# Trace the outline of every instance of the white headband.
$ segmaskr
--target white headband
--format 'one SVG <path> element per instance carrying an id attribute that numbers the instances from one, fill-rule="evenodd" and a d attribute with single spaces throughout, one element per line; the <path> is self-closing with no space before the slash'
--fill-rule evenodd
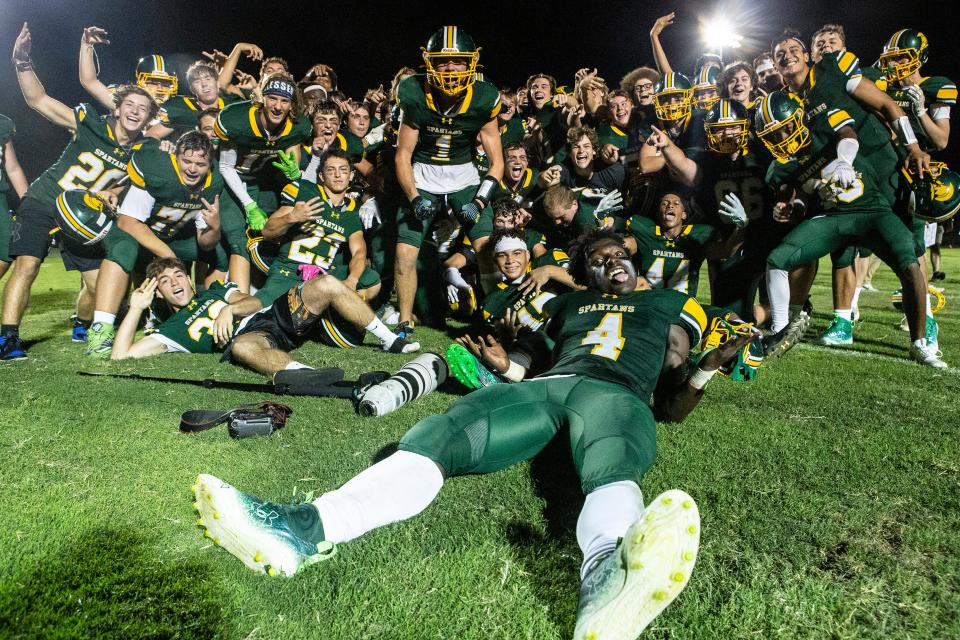
<path id="1" fill-rule="evenodd" d="M 506 236 L 499 239 L 495 246 L 494 251 L 495 255 L 516 249 L 520 249 L 526 251 L 528 250 L 525 241 L 519 238 L 510 236 Z"/>
<path id="2" fill-rule="evenodd" d="M 766 60 L 763 62 L 754 69 L 757 74 L 774 68 L 773 62 Z"/>

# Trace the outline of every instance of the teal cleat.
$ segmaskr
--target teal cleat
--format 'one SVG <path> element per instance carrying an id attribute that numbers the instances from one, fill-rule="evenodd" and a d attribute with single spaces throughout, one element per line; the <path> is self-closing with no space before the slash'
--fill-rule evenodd
<path id="1" fill-rule="evenodd" d="M 671 490 L 657 497 L 645 510 L 638 521 L 631 525 L 615 550 L 595 567 L 582 581 L 574 636 L 575 640 L 634 640 L 679 594 L 689 581 L 696 559 L 699 546 L 700 524 L 698 509 L 692 498 L 681 490 Z"/>
<path id="2" fill-rule="evenodd" d="M 281 505 L 265 501 L 240 491 L 212 475 L 200 474 L 193 488 L 195 499 L 194 505 L 199 513 L 198 525 L 205 527 L 205 535 L 243 562 L 248 568 L 274 576 L 280 574 L 290 577 L 305 567 L 333 557 L 336 553 L 336 545 L 328 541 L 312 542 L 304 537 L 312 532 L 322 538 L 322 528 L 316 508 L 312 504 Z"/>
<path id="3" fill-rule="evenodd" d="M 480 362 L 471 352 L 458 343 L 453 343 L 448 347 L 446 358 L 451 372 L 457 380 L 471 390 L 502 383 L 500 379 Z"/>
<path id="4" fill-rule="evenodd" d="M 820 344 L 831 346 L 844 346 L 853 344 L 853 323 L 838 315 L 834 315 L 833 319 L 824 333 L 820 336 L 819 340 Z"/>

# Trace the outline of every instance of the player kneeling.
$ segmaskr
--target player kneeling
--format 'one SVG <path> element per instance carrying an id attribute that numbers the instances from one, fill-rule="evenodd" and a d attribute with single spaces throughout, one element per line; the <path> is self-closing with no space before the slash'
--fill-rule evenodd
<path id="1" fill-rule="evenodd" d="M 374 529 L 415 516 L 431 505 L 448 477 L 495 472 L 536 456 L 556 436 L 569 438 L 586 500 L 578 521 L 577 538 L 584 555 L 575 638 L 634 638 L 684 589 L 694 568 L 699 542 L 699 514 L 693 499 L 681 491 L 668 491 L 645 506 L 637 480 L 651 467 L 655 454 L 654 408 L 664 420 L 684 420 L 703 396 L 703 388 L 719 367 L 736 358 L 750 336 L 735 337 L 703 356 L 695 373 L 688 377 L 683 366 L 691 344 L 699 344 L 707 316 L 694 298 L 675 290 L 637 291 L 637 276 L 620 235 L 597 229 L 582 237 L 571 253 L 571 274 L 588 289 L 558 296 L 544 305 L 548 333 L 555 342 L 556 364 L 540 377 L 515 384 L 482 388 L 454 402 L 445 413 L 427 417 L 402 436 L 398 451 L 311 503 L 290 506 L 263 501 L 210 475 L 200 474 L 194 488 L 200 521 L 214 541 L 256 571 L 292 576 L 307 565 L 333 556 L 334 545 L 354 539 Z M 655 396 L 653 409 L 646 401 Z"/>

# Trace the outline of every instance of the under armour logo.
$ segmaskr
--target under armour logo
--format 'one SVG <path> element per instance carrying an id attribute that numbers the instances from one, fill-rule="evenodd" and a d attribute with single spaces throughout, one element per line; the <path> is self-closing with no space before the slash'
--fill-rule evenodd
<path id="1" fill-rule="evenodd" d="M 265 526 L 274 526 L 273 521 L 278 518 L 280 514 L 266 503 L 260 503 L 252 502 L 248 508 L 250 515 L 257 519 Z"/>
<path id="2" fill-rule="evenodd" d="M 441 117 L 441 120 L 442 124 L 452 124 L 453 122 L 453 118 L 447 117 Z"/>

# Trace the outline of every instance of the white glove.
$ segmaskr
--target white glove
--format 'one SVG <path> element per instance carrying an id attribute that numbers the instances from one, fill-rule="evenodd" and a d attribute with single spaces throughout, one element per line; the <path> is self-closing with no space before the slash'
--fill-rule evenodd
<path id="1" fill-rule="evenodd" d="M 448 283 L 456 288 L 465 290 L 470 288 L 470 285 L 464 279 L 458 268 L 454 267 L 448 267 L 445 271 L 445 278 Z"/>
<path id="2" fill-rule="evenodd" d="M 851 187 L 855 182 L 857 178 L 856 171 L 852 164 L 840 159 L 836 159 L 827 165 L 823 170 L 823 179 L 828 183 L 834 184 L 844 189 Z"/>
<path id="3" fill-rule="evenodd" d="M 725 195 L 719 206 L 718 215 L 725 221 L 730 223 L 739 228 L 747 227 L 748 219 L 740 199 L 732 192 Z"/>
<path id="4" fill-rule="evenodd" d="M 452 284 L 447 284 L 447 297 L 448 301 L 451 305 L 459 303 L 459 288 Z"/>
<path id="5" fill-rule="evenodd" d="M 367 134 L 362 139 L 364 146 L 371 146 L 382 142 L 384 138 L 384 134 L 385 124 L 382 124 L 369 130 Z"/>
<path id="6" fill-rule="evenodd" d="M 618 190 L 614 190 L 602 197 L 595 210 L 594 214 L 597 219 L 602 219 L 607 214 L 623 210 L 622 195 Z"/>
<path id="7" fill-rule="evenodd" d="M 905 89 L 906 96 L 910 103 L 910 110 L 918 119 L 926 112 L 925 97 L 921 88 L 919 85 L 914 84 L 907 87 Z"/>
<path id="8" fill-rule="evenodd" d="M 380 223 L 381 219 L 378 205 L 375 198 L 371 198 L 362 204 L 359 211 L 359 215 L 364 229 L 370 229 L 373 225 L 374 220 L 375 222 Z"/>

